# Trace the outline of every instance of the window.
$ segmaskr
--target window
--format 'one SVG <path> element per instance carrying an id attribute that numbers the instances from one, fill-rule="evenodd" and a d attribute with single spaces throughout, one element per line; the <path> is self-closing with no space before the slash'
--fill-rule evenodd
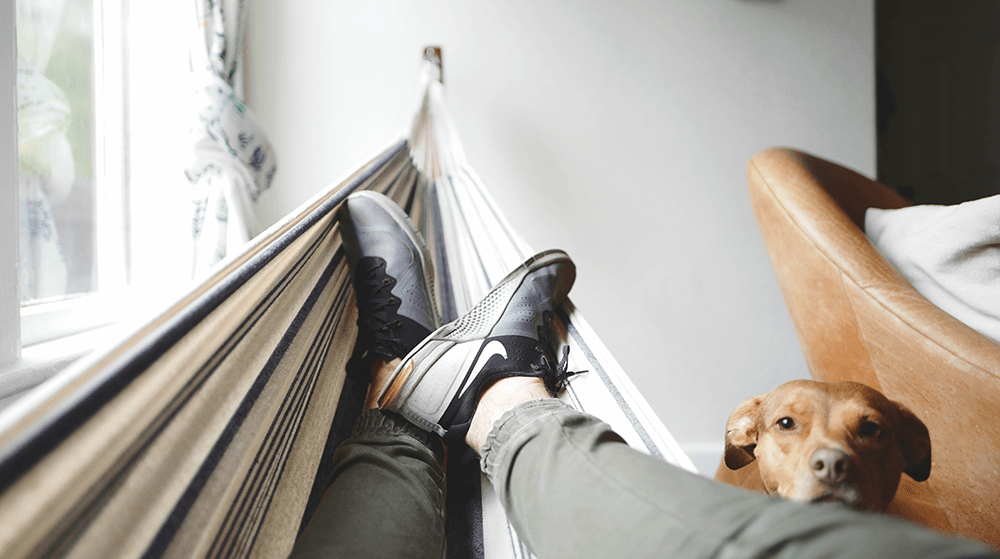
<path id="1" fill-rule="evenodd" d="M 16 235 L 1 231 L 0 246 L 13 243 L 21 252 L 19 337 L 18 345 L 28 346 L 114 322 L 140 309 L 152 309 L 185 285 L 190 273 L 190 187 L 183 174 L 187 149 L 188 43 L 193 19 L 187 4 L 120 0 L 16 0 L 13 7 L 5 4 L 1 16 L 16 16 L 17 34 L 18 147 L 15 183 L 21 201 Z M 8 317 L 0 315 L 0 358 L 4 358 L 4 339 L 12 336 Z M 0 72 L 10 72 L 14 54 L 0 50 Z"/>
<path id="2" fill-rule="evenodd" d="M 125 285 L 125 228 L 120 204 L 125 189 L 123 60 L 122 3 L 111 0 L 16 0 L 17 50 L 18 159 L 20 289 L 22 306 L 22 342 L 29 344 L 61 336 L 114 320 L 106 305 L 94 305 L 98 298 L 82 296 L 108 294 Z"/>
<path id="3" fill-rule="evenodd" d="M 93 0 L 68 0 L 61 2 L 46 0 L 17 0 L 17 75 L 19 187 L 20 294 L 23 305 L 90 292 L 96 288 L 95 243 L 95 115 L 95 54 Z"/>

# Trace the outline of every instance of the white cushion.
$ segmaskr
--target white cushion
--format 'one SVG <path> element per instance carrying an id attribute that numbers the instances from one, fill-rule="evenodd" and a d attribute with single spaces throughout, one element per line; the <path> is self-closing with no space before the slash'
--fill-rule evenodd
<path id="1" fill-rule="evenodd" d="M 864 230 L 872 243 L 924 297 L 937 306 L 980 333 L 1000 343 L 1000 195 L 951 206 L 922 205 L 893 210 L 867 209 Z"/>

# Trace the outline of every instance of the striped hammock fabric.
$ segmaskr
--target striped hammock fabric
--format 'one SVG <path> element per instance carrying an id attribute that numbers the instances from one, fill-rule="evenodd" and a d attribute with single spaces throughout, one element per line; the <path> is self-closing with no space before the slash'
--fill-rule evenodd
<path id="1" fill-rule="evenodd" d="M 349 435 L 367 390 L 348 379 L 344 369 L 356 339 L 356 309 L 336 216 L 337 207 L 354 190 L 369 189 L 385 193 L 408 212 L 430 243 L 438 278 L 435 295 L 445 321 L 454 319 L 478 301 L 508 271 L 534 253 L 509 226 L 466 161 L 443 102 L 442 86 L 431 76 L 424 79 L 425 94 L 411 133 L 258 237 L 174 305 L 119 344 L 57 376 L 0 415 L 0 556 L 7 558 L 61 555 L 72 557 L 285 557 L 315 509 L 329 471 L 331 450 Z M 559 314 L 559 331 L 571 346 L 570 369 L 589 371 L 574 377 L 562 397 L 573 406 L 607 420 L 632 446 L 692 470 L 690 463 L 573 305 L 568 302 Z M 448 551 L 452 557 L 527 557 L 470 449 L 450 449 L 448 460 Z"/>

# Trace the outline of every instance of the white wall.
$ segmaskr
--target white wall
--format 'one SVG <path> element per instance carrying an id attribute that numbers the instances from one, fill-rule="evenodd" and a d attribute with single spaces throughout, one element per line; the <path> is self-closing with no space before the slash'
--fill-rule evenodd
<path id="1" fill-rule="evenodd" d="M 278 151 L 280 171 L 266 200 L 269 221 L 276 220 L 325 185 L 368 158 L 406 128 L 414 108 L 418 61 L 425 44 L 443 45 L 444 75 L 451 106 L 470 160 L 512 223 L 536 249 L 562 247 L 576 259 L 580 276 L 571 297 L 666 424 L 706 474 L 714 475 L 728 413 L 743 399 L 808 373 L 752 214 L 746 184 L 745 162 L 755 151 L 778 144 L 810 150 L 873 175 L 875 167 L 874 100 L 874 13 L 872 0 L 650 0 L 612 3 L 593 0 L 513 0 L 501 3 L 427 1 L 423 2 L 259 1 L 252 3 L 250 100 Z"/>

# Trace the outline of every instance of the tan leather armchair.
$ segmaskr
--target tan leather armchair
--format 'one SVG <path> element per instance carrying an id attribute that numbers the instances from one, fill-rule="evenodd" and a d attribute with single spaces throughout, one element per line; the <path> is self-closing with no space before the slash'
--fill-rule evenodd
<path id="1" fill-rule="evenodd" d="M 904 475 L 890 512 L 940 530 L 967 535 L 1000 547 L 1000 346 L 961 323 L 926 300 L 871 245 L 863 233 L 865 209 L 906 207 L 907 201 L 883 185 L 841 166 L 804 153 L 786 149 L 773 149 L 756 154 L 747 165 L 753 209 L 812 375 L 818 381 L 854 380 L 870 386 L 910 408 L 927 424 L 932 442 L 932 468 L 929 480 L 919 484 Z M 763 488 L 754 464 L 734 473 L 721 464 L 716 479 L 751 488 Z"/>

